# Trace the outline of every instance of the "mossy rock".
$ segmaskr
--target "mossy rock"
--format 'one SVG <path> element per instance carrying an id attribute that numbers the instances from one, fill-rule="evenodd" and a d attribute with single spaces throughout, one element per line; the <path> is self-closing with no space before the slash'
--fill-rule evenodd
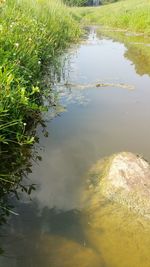
<path id="1" fill-rule="evenodd" d="M 113 202 L 116 202 L 129 208 L 130 210 L 140 214 L 150 219 L 150 167 L 149 163 L 139 156 L 128 152 L 123 152 L 112 156 L 108 158 L 98 162 L 93 166 L 88 175 L 88 199 L 89 199 L 88 206 L 93 205 L 99 205 L 102 199 L 103 198 Z"/>

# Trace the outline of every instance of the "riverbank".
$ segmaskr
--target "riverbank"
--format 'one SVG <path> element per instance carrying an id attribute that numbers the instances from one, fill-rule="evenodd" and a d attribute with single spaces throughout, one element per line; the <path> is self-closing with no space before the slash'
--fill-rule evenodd
<path id="1" fill-rule="evenodd" d="M 150 2 L 149 2 L 145 0 L 142 1 L 138 0 L 127 0 L 123 1 L 123 0 L 116 3 L 109 4 L 104 6 L 97 7 L 77 8 L 74 9 L 73 12 L 78 20 L 80 20 L 83 24 L 87 25 L 92 24 L 101 25 L 113 28 L 114 29 L 120 29 L 129 31 L 142 33 L 146 35 L 150 35 Z"/>
<path id="2" fill-rule="evenodd" d="M 78 25 L 72 17 L 67 7 L 62 4 L 59 0 L 43 0 L 41 1 L 37 0 L 33 1 L 23 0 L 18 1 L 12 0 L 0 1 L 0 11 L 1 15 L 0 22 L 0 32 L 1 36 L 0 41 L 0 104 L 0 166 L 1 170 L 0 175 L 0 198 L 11 190 L 20 178 L 20 166 L 25 165 L 26 151 L 24 155 L 24 148 L 33 144 L 35 140 L 35 135 L 34 128 L 37 122 L 41 120 L 41 112 L 45 107 L 43 97 L 45 90 L 45 84 L 43 87 L 43 72 L 46 65 L 49 64 L 53 70 L 57 58 L 71 42 L 75 42 L 78 38 L 80 34 L 80 30 Z M 51 88 L 48 88 L 48 96 L 50 100 Z M 19 175 L 16 174 L 19 168 Z M 30 152 L 27 157 L 31 157 Z M 51 102 L 51 105 L 56 104 Z"/>

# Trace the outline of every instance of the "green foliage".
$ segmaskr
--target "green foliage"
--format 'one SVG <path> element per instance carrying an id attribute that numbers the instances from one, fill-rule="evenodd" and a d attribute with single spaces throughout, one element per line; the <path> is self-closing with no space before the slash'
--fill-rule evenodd
<path id="1" fill-rule="evenodd" d="M 64 3 L 70 6 L 78 6 L 78 7 L 82 6 L 86 6 L 90 5 L 88 6 L 92 5 L 92 2 L 94 1 L 90 0 L 64 0 Z M 100 0 L 100 4 L 107 4 L 116 2 L 119 0 Z"/>
<path id="2" fill-rule="evenodd" d="M 118 28 L 136 32 L 141 32 L 146 34 L 150 34 L 150 1 L 144 0 L 143 1 L 139 0 L 123 0 L 116 3 L 114 3 L 107 5 L 95 8 L 88 7 L 86 8 L 81 8 L 74 10 L 74 11 L 78 17 L 83 23 L 88 24 L 90 23 L 103 25 L 106 26 L 113 28 Z"/>
<path id="3" fill-rule="evenodd" d="M 41 111 L 43 111 L 44 105 L 43 95 L 45 94 L 42 81 L 43 73 L 46 64 L 48 64 L 53 68 L 57 57 L 67 46 L 71 42 L 76 40 L 80 36 L 80 31 L 79 27 L 70 14 L 69 9 L 58 0 L 1 0 L 0 3 L 0 171 L 0 206 L 7 211 L 7 203 L 5 206 L 5 199 L 10 191 L 17 195 L 18 186 L 25 191 L 20 179 L 30 157 L 30 150 L 31 146 L 35 141 L 35 126 L 41 119 Z M 33 188 L 29 188 L 26 192 L 30 194 Z M 51 97 L 51 89 L 49 88 L 48 96 Z"/>
<path id="4" fill-rule="evenodd" d="M 0 40 L 0 105 L 0 120 L 1 124 L 0 129 L 0 142 L 6 144 L 12 142 L 16 142 L 21 145 L 26 141 L 24 125 L 36 117 L 40 110 L 42 92 L 39 80 L 41 79 L 43 65 L 53 61 L 54 57 L 64 49 L 68 43 L 76 39 L 79 34 L 79 29 L 66 7 L 58 1 L 50 0 L 37 0 L 33 1 L 25 0 L 21 0 L 17 1 L 13 0 L 8 0 L 1 6 L 0 27 L 0 31 L 1 35 Z"/>
<path id="5" fill-rule="evenodd" d="M 108 4 L 118 2 L 120 0 L 101 0 L 101 4 Z"/>
<path id="6" fill-rule="evenodd" d="M 64 0 L 64 3 L 70 6 L 83 6 L 87 4 L 88 2 L 88 0 Z"/>

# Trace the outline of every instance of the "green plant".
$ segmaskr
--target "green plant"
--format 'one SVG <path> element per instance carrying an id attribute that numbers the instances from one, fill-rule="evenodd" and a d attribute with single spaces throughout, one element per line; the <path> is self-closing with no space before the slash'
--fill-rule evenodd
<path id="1" fill-rule="evenodd" d="M 8 0 L 4 1 L 0 1 L 0 207 L 5 207 L 7 211 L 7 204 L 5 204 L 6 197 L 9 192 L 17 194 L 18 187 L 24 189 L 21 181 L 22 175 L 26 169 L 24 169 L 31 157 L 29 152 L 32 145 L 35 141 L 35 128 L 38 122 L 42 120 L 41 112 L 45 109 L 44 95 L 48 95 L 49 99 L 51 98 L 51 88 L 45 94 L 45 87 L 43 84 L 43 75 L 45 70 L 45 66 L 49 64 L 54 70 L 56 59 L 72 41 L 76 41 L 80 34 L 79 26 L 73 18 L 68 8 L 58 0 Z M 29 188 L 29 193 L 32 191 Z"/>
<path id="2" fill-rule="evenodd" d="M 85 24 L 98 24 L 113 28 L 122 29 L 130 31 L 139 32 L 148 35 L 150 34 L 150 2 L 146 0 L 141 1 L 139 0 L 123 0 L 115 3 L 104 5 L 100 7 L 94 8 L 89 7 L 79 8 L 74 9 L 74 11 L 80 20 L 81 21 Z"/>

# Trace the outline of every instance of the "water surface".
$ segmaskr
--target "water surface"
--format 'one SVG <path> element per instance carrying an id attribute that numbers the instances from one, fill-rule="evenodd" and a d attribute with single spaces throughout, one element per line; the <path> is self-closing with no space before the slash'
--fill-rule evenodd
<path id="1" fill-rule="evenodd" d="M 150 231 L 146 223 L 141 223 L 140 219 L 126 211 L 117 213 L 118 207 L 101 208 L 97 211 L 93 210 L 93 218 L 89 219 L 90 213 L 84 211 L 84 206 L 82 199 L 86 182 L 86 173 L 98 159 L 109 156 L 114 153 L 122 151 L 129 151 L 140 154 L 150 161 L 150 149 L 149 145 L 150 127 L 149 119 L 150 111 L 149 101 L 150 97 L 150 80 L 148 67 L 150 54 L 149 40 L 143 37 L 123 35 L 123 37 L 116 34 L 96 33 L 96 29 L 92 28 L 89 33 L 87 40 L 69 50 L 60 82 L 54 86 L 59 93 L 60 105 L 67 109 L 52 120 L 50 111 L 46 114 L 48 137 L 43 137 L 42 128 L 38 129 L 39 143 L 36 148 L 43 160 L 37 163 L 33 162 L 32 173 L 29 178 L 33 183 L 37 184 L 37 190 L 32 196 L 32 201 L 22 198 L 20 202 L 16 202 L 16 210 L 20 215 L 12 216 L 4 230 L 4 234 L 1 238 L 1 245 L 6 252 L 0 259 L 0 266 L 5 267 L 75 267 L 79 266 L 84 267 L 150 267 L 150 257 L 148 253 L 150 242 L 148 235 Z M 98 87 L 97 84 L 108 85 Z M 117 85 L 126 85 L 121 88 Z"/>

